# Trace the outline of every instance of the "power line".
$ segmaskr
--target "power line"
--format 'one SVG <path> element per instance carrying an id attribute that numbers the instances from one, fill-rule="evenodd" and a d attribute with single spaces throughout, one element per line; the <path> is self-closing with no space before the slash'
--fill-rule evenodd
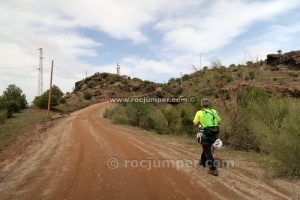
<path id="1" fill-rule="evenodd" d="M 75 75 L 61 68 L 56 65 L 55 64 L 55 68 L 56 68 L 61 71 L 64 72 L 64 73 L 69 75 L 73 77 L 74 78 L 78 79 L 79 78 Z"/>
<path id="2" fill-rule="evenodd" d="M 9 70 L 12 69 L 26 69 L 24 68 L 29 69 L 31 69 L 37 67 L 33 65 L 30 66 L 19 66 L 5 67 L 0 67 L 0 70 L 5 69 Z"/>

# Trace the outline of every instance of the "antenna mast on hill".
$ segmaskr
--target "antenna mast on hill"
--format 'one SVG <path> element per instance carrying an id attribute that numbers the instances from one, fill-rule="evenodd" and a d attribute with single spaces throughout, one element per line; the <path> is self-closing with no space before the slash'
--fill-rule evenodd
<path id="1" fill-rule="evenodd" d="M 43 57 L 44 59 L 43 54 L 43 49 L 41 48 L 37 49 L 39 50 L 39 61 L 38 76 L 38 87 L 37 96 L 41 96 L 43 92 Z"/>
<path id="2" fill-rule="evenodd" d="M 117 63 L 117 69 L 116 67 L 117 71 L 117 75 L 121 76 L 120 75 L 120 65 L 121 64 Z"/>
<path id="3" fill-rule="evenodd" d="M 180 84 L 181 88 L 183 84 L 182 75 L 183 77 L 183 72 L 180 72 Z"/>
<path id="4" fill-rule="evenodd" d="M 200 59 L 199 61 L 200 61 L 199 65 L 200 63 L 199 68 L 201 71 L 202 63 L 202 53 L 197 54 L 199 55 Z"/>

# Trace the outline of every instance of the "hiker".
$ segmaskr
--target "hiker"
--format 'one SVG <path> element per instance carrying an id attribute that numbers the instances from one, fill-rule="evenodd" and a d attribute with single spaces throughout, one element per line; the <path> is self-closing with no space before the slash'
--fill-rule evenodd
<path id="1" fill-rule="evenodd" d="M 220 118 L 217 111 L 216 110 L 211 108 L 209 99 L 202 99 L 201 101 L 201 105 L 202 109 L 198 111 L 197 112 L 195 116 L 193 122 L 194 127 L 198 125 L 201 132 L 197 134 L 198 142 L 202 144 L 203 151 L 200 159 L 199 164 L 203 166 L 203 167 L 208 166 L 209 170 L 208 173 L 215 176 L 218 176 L 218 173 L 212 153 L 212 144 L 217 140 L 219 131 Z"/>

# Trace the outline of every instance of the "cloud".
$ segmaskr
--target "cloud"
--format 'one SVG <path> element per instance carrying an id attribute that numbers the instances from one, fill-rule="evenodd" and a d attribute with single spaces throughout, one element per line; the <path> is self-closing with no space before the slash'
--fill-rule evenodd
<path id="1" fill-rule="evenodd" d="M 210 52 L 221 48 L 230 43 L 233 39 L 246 31 L 256 22 L 264 20 L 272 20 L 277 15 L 288 12 L 300 4 L 299 1 L 293 0 L 289 1 L 289 3 L 283 0 L 269 1 L 255 1 L 253 2 L 237 0 L 237 1 L 224 0 L 222 1 L 214 1 L 206 12 L 206 15 L 192 14 L 186 17 L 179 16 L 177 19 L 166 19 L 161 21 L 156 25 L 156 29 L 162 32 L 164 35 L 163 39 L 165 51 L 195 52 Z"/>
<path id="2" fill-rule="evenodd" d="M 244 63 L 249 60 L 255 61 L 258 60 L 265 60 L 267 55 L 271 53 L 276 53 L 280 48 L 284 52 L 295 50 L 300 46 L 300 41 L 297 39 L 300 33 L 300 23 L 297 19 L 296 21 L 290 19 L 289 23 L 284 25 L 274 25 L 266 28 L 263 32 L 259 32 L 251 38 L 241 40 L 239 46 L 229 51 L 229 53 L 222 55 L 222 61 L 224 61 L 224 64 L 228 65 L 232 63 Z"/>
<path id="3" fill-rule="evenodd" d="M 136 43 L 146 42 L 149 38 L 144 34 L 142 30 L 147 24 L 156 23 L 162 17 L 172 15 L 172 13 L 180 12 L 188 7 L 195 4 L 196 0 L 188 0 L 184 1 L 176 0 L 154 0 L 150 1 L 130 0 L 125 1 L 115 0 L 96 0 L 98 1 L 93 0 L 79 1 L 68 0 L 61 3 L 60 10 L 70 18 L 76 24 L 83 27 L 92 27 L 100 31 L 108 33 L 111 36 L 120 39 L 129 39 Z M 72 6 L 68 5 L 72 4 Z"/>

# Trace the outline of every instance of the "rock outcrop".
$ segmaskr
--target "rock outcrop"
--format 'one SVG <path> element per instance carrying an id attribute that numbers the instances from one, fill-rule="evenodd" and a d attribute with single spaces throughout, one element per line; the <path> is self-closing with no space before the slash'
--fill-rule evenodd
<path id="1" fill-rule="evenodd" d="M 281 54 L 271 54 L 267 55 L 266 63 L 269 65 L 271 65 L 273 67 L 277 67 L 280 65 L 285 65 L 295 69 L 300 69 L 300 51 L 292 51 L 287 53 Z"/>
<path id="2" fill-rule="evenodd" d="M 98 97 L 102 95 L 107 96 L 114 96 L 120 92 L 122 94 L 126 93 L 130 94 L 131 93 L 139 94 L 139 93 L 143 94 L 154 93 L 159 84 L 154 83 L 149 81 L 144 81 L 140 79 L 136 78 L 131 78 L 127 76 L 121 76 L 116 74 L 104 73 L 96 73 L 92 76 L 88 77 L 83 80 L 76 82 L 74 91 L 75 93 L 80 92 L 88 91 L 92 93 L 92 95 Z M 113 95 L 111 95 L 113 91 Z"/>

